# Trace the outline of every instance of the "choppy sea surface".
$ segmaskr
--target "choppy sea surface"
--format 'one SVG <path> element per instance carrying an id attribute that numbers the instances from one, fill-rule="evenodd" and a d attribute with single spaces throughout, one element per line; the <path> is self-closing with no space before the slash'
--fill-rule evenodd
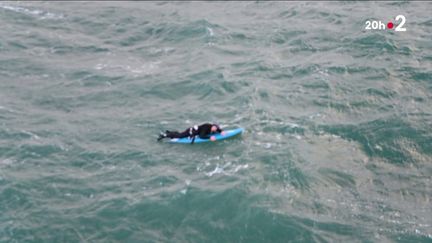
<path id="1" fill-rule="evenodd" d="M 0 2 L 0 242 L 432 242 L 432 4 L 427 2 L 117 2 Z M 157 133 L 167 129 L 182 129 L 208 121 L 220 123 L 226 128 L 245 127 L 243 136 L 211 144 L 177 145 L 156 142 Z M 406 17 L 405 32 L 390 30 L 365 30 L 366 20 L 393 21 L 399 13 Z"/>

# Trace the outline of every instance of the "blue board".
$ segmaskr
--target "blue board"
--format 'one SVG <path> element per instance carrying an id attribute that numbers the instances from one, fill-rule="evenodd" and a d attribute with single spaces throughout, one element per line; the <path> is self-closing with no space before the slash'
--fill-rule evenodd
<path id="1" fill-rule="evenodd" d="M 238 129 L 228 130 L 223 130 L 225 131 L 225 135 L 222 135 L 219 133 L 212 135 L 216 137 L 216 141 L 223 140 L 240 134 L 245 130 L 242 128 L 236 128 Z M 190 144 L 192 141 L 193 140 L 188 137 L 185 138 L 178 138 L 170 139 L 169 142 L 171 143 L 175 143 Z M 198 137 L 200 136 L 196 136 L 194 143 L 198 143 L 213 142 L 209 139 L 202 139 Z"/>

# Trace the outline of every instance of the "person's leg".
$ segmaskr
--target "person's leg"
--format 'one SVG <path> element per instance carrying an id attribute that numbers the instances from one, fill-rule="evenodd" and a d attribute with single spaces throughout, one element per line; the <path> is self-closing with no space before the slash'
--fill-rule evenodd
<path id="1" fill-rule="evenodd" d="M 173 135 L 172 138 L 184 138 L 189 136 L 189 129 L 186 129 L 186 130 L 182 132 L 178 132 L 170 133 L 170 135 Z"/>
<path id="2" fill-rule="evenodd" d="M 158 141 L 162 140 L 164 138 L 171 138 L 169 139 L 176 138 L 180 138 L 189 137 L 189 128 L 182 132 L 174 131 L 172 131 L 166 130 L 164 134 L 162 132 L 159 136 Z"/>
<path id="3" fill-rule="evenodd" d="M 189 129 L 186 129 L 186 130 L 180 133 L 181 132 L 175 131 L 166 131 L 166 137 L 173 138 L 181 138 L 188 137 L 189 135 Z"/>
<path id="4" fill-rule="evenodd" d="M 163 133 L 161 132 L 157 140 L 159 141 L 163 139 L 164 138 L 176 138 L 178 137 L 180 133 L 176 131 L 172 131 L 166 130 L 165 133 Z"/>
<path id="5" fill-rule="evenodd" d="M 180 133 L 177 131 L 168 131 L 167 129 L 166 133 L 166 137 L 171 138 L 178 138 L 178 137 Z"/>

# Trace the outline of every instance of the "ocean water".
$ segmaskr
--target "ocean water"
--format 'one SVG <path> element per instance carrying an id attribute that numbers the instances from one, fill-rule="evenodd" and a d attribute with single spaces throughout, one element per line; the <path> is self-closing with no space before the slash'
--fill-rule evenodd
<path id="1" fill-rule="evenodd" d="M 0 242 L 432 242 L 432 4 L 428 2 L 248 2 L 0 2 Z M 208 121 L 220 123 L 226 128 L 245 127 L 243 136 L 211 144 L 177 145 L 156 142 L 157 133 L 167 129 L 181 129 Z M 394 21 L 399 13 L 406 17 L 405 32 L 390 30 L 365 30 L 366 20 Z"/>

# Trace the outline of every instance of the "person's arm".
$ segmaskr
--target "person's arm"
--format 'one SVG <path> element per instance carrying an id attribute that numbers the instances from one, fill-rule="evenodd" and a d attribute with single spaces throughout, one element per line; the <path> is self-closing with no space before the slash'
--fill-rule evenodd
<path id="1" fill-rule="evenodd" d="M 198 134 L 201 139 L 209 139 L 211 136 L 211 126 L 210 124 L 206 124 L 201 126 L 200 126 L 198 130 Z"/>
<path id="2" fill-rule="evenodd" d="M 202 139 L 209 139 L 211 137 L 210 133 L 204 130 L 202 130 L 201 132 L 200 130 L 199 137 Z"/>
<path id="3" fill-rule="evenodd" d="M 219 127 L 218 126 L 217 133 L 219 133 L 223 136 L 226 134 L 224 130 Z"/>

